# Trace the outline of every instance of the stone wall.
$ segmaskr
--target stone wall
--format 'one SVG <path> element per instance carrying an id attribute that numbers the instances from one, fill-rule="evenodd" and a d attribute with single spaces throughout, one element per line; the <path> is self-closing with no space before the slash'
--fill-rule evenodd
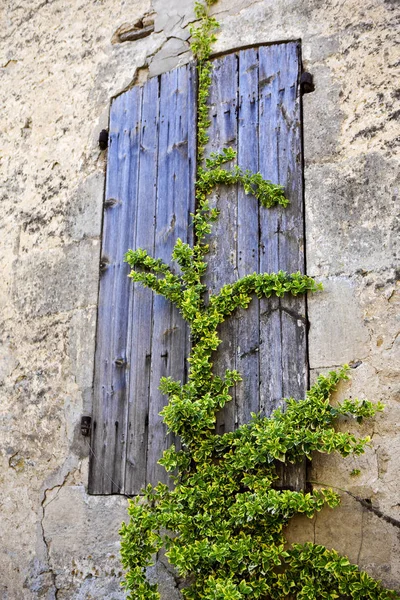
<path id="1" fill-rule="evenodd" d="M 191 0 L 95 0 L 3 0 L 1 11 L 1 130 L 0 341 L 1 447 L 0 486 L 1 519 L 0 596 L 4 600 L 35 599 L 121 599 L 118 530 L 126 511 L 126 498 L 87 496 L 88 445 L 80 434 L 80 416 L 91 412 L 91 399 L 105 155 L 97 145 L 99 131 L 107 125 L 110 99 L 136 81 L 160 73 L 188 60 L 188 23 L 194 18 Z M 396 262 L 398 191 L 395 150 L 400 91 L 396 86 L 396 52 L 394 34 L 399 15 L 395 0 L 220 0 L 215 8 L 221 27 L 215 51 L 259 43 L 302 38 L 304 67 L 314 74 L 315 92 L 304 97 L 304 135 L 308 273 L 325 283 L 325 291 L 309 300 L 311 376 L 348 361 L 353 364 L 353 380 L 340 392 L 386 402 L 386 412 L 361 427 L 361 433 L 372 435 L 372 445 L 361 459 L 315 458 L 310 479 L 344 489 L 341 509 L 324 511 L 315 518 L 294 520 L 289 534 L 292 540 L 314 540 L 343 552 L 389 586 L 400 588 L 399 496 L 400 442 L 395 430 L 400 420 L 399 345 L 399 286 Z M 161 561 L 150 573 L 170 600 L 179 597 L 173 578 Z M 120 42 L 119 33 L 128 31 L 145 15 L 144 28 L 155 18 L 154 32 L 140 40 Z M 359 431 L 359 426 L 343 422 L 342 426 Z"/>

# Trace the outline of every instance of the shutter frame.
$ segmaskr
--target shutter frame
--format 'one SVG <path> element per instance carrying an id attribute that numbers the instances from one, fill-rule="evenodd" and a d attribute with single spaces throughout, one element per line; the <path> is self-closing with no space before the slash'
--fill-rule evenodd
<path id="1" fill-rule="evenodd" d="M 164 299 L 128 280 L 129 267 L 121 261 L 128 248 L 144 247 L 155 257 L 169 262 L 176 237 L 193 244 L 189 213 L 194 211 L 194 192 L 196 137 L 196 73 L 194 64 L 190 64 L 153 79 L 121 95 L 113 102 L 111 110 L 102 256 L 108 265 L 100 280 L 95 371 L 92 447 L 89 478 L 89 494 L 137 494 L 144 485 L 168 480 L 165 471 L 157 462 L 165 448 L 172 443 L 158 414 L 166 400 L 158 390 L 159 377 L 170 374 L 174 379 L 185 379 L 189 349 L 188 329 L 176 309 Z M 214 59 L 210 100 L 210 140 L 205 153 L 231 146 L 238 151 L 237 162 L 242 168 L 260 172 L 267 179 L 284 185 L 291 203 L 288 208 L 263 209 L 240 188 L 218 188 L 211 198 L 222 211 L 221 219 L 214 225 L 205 283 L 211 292 L 253 271 L 305 271 L 300 89 L 300 42 L 286 42 L 237 51 Z M 251 412 L 271 413 L 285 396 L 304 397 L 308 381 L 305 298 L 285 297 L 281 299 L 254 300 L 247 311 L 240 311 L 220 327 L 222 343 L 215 358 L 216 373 L 236 367 L 245 379 L 233 391 L 233 399 L 217 417 L 217 432 L 227 431 L 249 420 Z M 296 489 L 305 488 L 305 463 L 284 470 L 279 485 Z M 149 226 L 152 209 L 156 217 L 152 243 L 147 243 L 142 229 Z M 114 366 L 117 358 L 123 361 L 122 367 Z M 180 187 L 170 188 L 172 180 L 178 182 Z M 126 295 L 119 299 L 118 289 Z"/>

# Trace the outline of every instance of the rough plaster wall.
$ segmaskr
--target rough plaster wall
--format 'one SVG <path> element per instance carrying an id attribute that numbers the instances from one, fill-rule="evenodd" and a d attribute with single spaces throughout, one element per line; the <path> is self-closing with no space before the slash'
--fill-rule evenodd
<path id="1" fill-rule="evenodd" d="M 147 73 L 139 68 L 147 65 L 152 76 L 188 60 L 187 25 L 193 17 L 191 0 L 133 0 L 18 0 L 4 0 L 1 7 L 1 210 L 0 363 L 1 423 L 0 503 L 1 507 L 0 596 L 3 600 L 34 599 L 124 598 L 119 586 L 118 528 L 125 515 L 126 500 L 121 497 L 90 497 L 86 495 L 88 448 L 79 431 L 80 414 L 90 414 L 104 171 L 104 156 L 97 147 L 98 131 L 107 125 L 109 99 Z M 361 459 L 315 458 L 310 479 L 334 485 L 370 502 L 385 515 L 399 520 L 400 441 L 395 432 L 400 420 L 399 347 L 399 288 L 396 261 L 398 194 L 395 148 L 400 91 L 396 87 L 396 52 L 394 34 L 399 13 L 394 0 L 329 0 L 220 0 L 216 8 L 221 25 L 216 51 L 263 42 L 302 38 L 304 66 L 313 73 L 317 91 L 304 97 L 304 127 L 308 273 L 324 282 L 326 291 L 310 299 L 310 362 L 313 374 L 353 360 L 353 380 L 341 392 L 386 401 L 386 412 L 360 429 L 372 435 L 373 445 Z M 337 548 L 390 586 L 400 588 L 399 528 L 361 506 L 360 502 L 344 492 L 342 507 L 333 512 L 326 509 L 314 520 L 294 520 L 289 533 L 292 540 L 312 540 Z M 111 44 L 112 36 L 123 23 L 132 24 L 151 8 L 156 14 L 154 33 L 140 41 Z M 179 597 L 173 578 L 161 562 L 149 573 L 170 600 Z M 355 467 L 362 472 L 356 477 L 349 475 Z"/>

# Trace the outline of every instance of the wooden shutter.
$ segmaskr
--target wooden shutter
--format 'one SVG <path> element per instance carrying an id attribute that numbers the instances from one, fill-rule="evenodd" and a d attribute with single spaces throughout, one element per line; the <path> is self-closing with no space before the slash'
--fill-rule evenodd
<path id="1" fill-rule="evenodd" d="M 163 298 L 155 295 L 128 279 L 129 267 L 122 259 L 129 248 L 143 247 L 152 255 L 169 261 L 177 237 L 192 243 L 192 229 L 188 228 L 189 215 L 194 209 L 194 185 L 196 142 L 195 66 L 189 65 L 150 80 L 142 87 L 135 87 L 116 98 L 111 107 L 109 144 L 102 247 L 102 262 L 105 266 L 100 281 L 95 374 L 92 446 L 89 491 L 95 494 L 123 493 L 136 494 L 146 483 L 165 479 L 165 471 L 156 463 L 168 443 L 163 423 L 158 415 L 164 404 L 164 399 L 158 389 L 160 377 L 171 375 L 179 379 L 185 379 L 188 348 L 188 331 L 177 310 Z"/>
<path id="2" fill-rule="evenodd" d="M 221 286 L 253 272 L 305 271 L 300 89 L 300 43 L 292 42 L 249 49 L 215 59 L 210 100 L 211 124 L 209 151 L 216 151 L 228 145 L 237 150 L 237 162 L 242 168 L 261 173 L 264 178 L 283 185 L 291 204 L 286 208 L 263 209 L 253 197 L 246 196 L 242 187 L 219 189 L 212 199 L 222 213 L 213 233 L 205 281 L 211 291 L 217 292 Z M 236 318 L 225 321 L 220 330 L 222 342 L 214 363 L 216 372 L 222 374 L 226 368 L 236 368 L 244 377 L 233 392 L 233 399 L 218 416 L 217 431 L 223 433 L 249 421 L 252 412 L 270 415 L 282 402 L 283 397 L 304 398 L 308 380 L 306 322 L 306 308 L 305 297 L 288 297 L 254 300 L 249 309 L 238 311 Z M 281 477 L 280 486 L 303 489 L 305 485 L 305 463 L 285 469 Z"/>
<path id="3" fill-rule="evenodd" d="M 111 107 L 109 144 L 102 247 L 102 268 L 99 297 L 89 492 L 95 494 L 123 493 L 136 495 L 145 484 L 166 481 L 165 472 L 156 462 L 170 442 L 158 413 L 166 402 L 158 390 L 159 378 L 165 374 L 185 381 L 189 347 L 188 330 L 177 311 L 166 301 L 128 280 L 129 267 L 122 260 L 128 248 L 144 247 L 151 255 L 169 261 L 176 238 L 193 243 L 189 215 L 194 209 L 196 102 L 195 67 L 189 64 L 149 81 L 141 87 L 135 87 L 115 99 Z M 213 82 L 210 100 L 211 122 L 209 151 L 217 151 L 228 145 L 237 149 L 240 167 L 262 172 L 263 176 L 284 185 L 291 201 L 290 208 L 261 209 L 254 198 L 244 195 L 243 188 L 218 189 L 212 199 L 221 210 L 221 218 L 213 230 L 206 283 L 210 291 L 216 291 L 224 284 L 254 271 L 304 271 L 302 177 L 299 81 L 299 44 L 295 42 L 263 46 L 229 54 L 214 60 Z M 284 298 L 252 302 L 250 310 L 241 312 L 223 325 L 220 332 L 223 342 L 215 360 L 216 372 L 237 367 L 245 379 L 234 391 L 234 398 L 218 416 L 217 431 L 223 433 L 249 420 L 251 412 L 271 413 L 285 396 L 303 397 L 306 387 L 307 369 L 305 299 Z M 283 484 L 300 488 L 304 482 L 304 469 L 284 475 Z"/>

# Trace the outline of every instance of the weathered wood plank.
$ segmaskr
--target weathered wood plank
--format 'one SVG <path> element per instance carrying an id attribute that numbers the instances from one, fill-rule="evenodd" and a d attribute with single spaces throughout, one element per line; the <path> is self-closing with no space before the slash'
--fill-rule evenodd
<path id="1" fill-rule="evenodd" d="M 305 272 L 303 195 L 302 176 L 302 159 L 299 82 L 299 45 L 295 43 L 283 45 L 281 56 L 282 67 L 279 74 L 279 86 L 281 97 L 279 121 L 279 181 L 284 185 L 290 201 L 288 208 L 281 213 L 280 223 L 279 257 L 282 269 L 292 272 L 298 271 Z M 308 378 L 306 319 L 306 302 L 304 297 L 295 298 L 288 296 L 281 299 L 282 359 L 283 397 L 291 396 L 298 398 L 304 397 L 307 388 Z M 283 469 L 281 477 L 281 486 L 296 489 L 304 489 L 306 482 L 306 460 L 296 465 L 288 466 Z"/>
<path id="2" fill-rule="evenodd" d="M 147 453 L 149 414 L 149 402 L 152 334 L 153 306 L 153 293 L 138 283 L 130 283 L 133 287 L 133 300 L 127 325 L 129 334 L 128 345 L 129 390 L 127 406 L 128 416 L 127 449 L 125 480 L 125 489 L 128 494 L 137 494 L 146 483 Z M 154 253 L 155 221 L 157 189 L 157 176 L 159 105 L 159 78 L 152 78 L 143 88 L 143 106 L 141 118 L 141 126 L 139 171 L 137 187 L 138 208 L 136 222 L 132 225 L 135 229 L 135 244 L 137 248 L 144 248 L 152 257 Z"/>
<path id="3" fill-rule="evenodd" d="M 210 293 L 216 294 L 224 284 L 237 281 L 237 188 L 232 186 L 226 187 L 220 186 L 210 198 L 210 206 L 217 206 L 220 212 L 220 219 L 214 224 L 210 240 L 210 251 L 207 256 L 208 268 L 204 281 Z M 212 81 L 209 101 L 211 124 L 209 134 L 210 139 L 205 153 L 222 151 L 224 147 L 231 147 L 237 150 L 237 121 L 238 79 L 238 61 L 236 53 L 215 60 L 213 64 Z M 235 319 L 230 319 L 221 325 L 219 329 L 219 335 L 222 341 L 214 358 L 214 369 L 215 373 L 222 376 L 226 369 L 236 369 L 236 337 L 237 325 Z M 236 419 L 235 388 L 232 392 L 232 399 L 219 414 L 217 418 L 217 432 L 221 433 L 235 429 Z"/>
<path id="4" fill-rule="evenodd" d="M 93 493 L 138 493 L 145 483 L 166 479 L 164 470 L 156 464 L 164 448 L 169 445 L 159 413 L 165 402 L 158 389 L 160 376 L 165 375 L 184 380 L 186 376 L 189 341 L 188 331 L 177 310 L 164 300 L 130 281 L 127 277 L 130 268 L 122 260 L 127 248 L 144 247 L 152 254 L 170 262 L 171 252 L 177 237 L 191 242 L 192 230 L 188 228 L 190 212 L 194 212 L 194 191 L 196 135 L 195 67 L 191 64 L 157 79 L 150 80 L 143 88 L 134 88 L 114 101 L 110 116 L 110 139 L 103 239 L 103 254 L 108 264 L 101 281 L 97 339 L 93 448 L 89 490 Z M 144 95 L 142 114 L 141 99 Z M 160 104 L 164 110 L 159 114 Z"/>
<path id="5" fill-rule="evenodd" d="M 270 152 L 273 158 L 274 172 L 270 172 L 266 166 L 263 175 L 283 185 L 291 204 L 284 210 L 275 208 L 271 213 L 272 220 L 266 229 L 267 235 L 263 245 L 266 249 L 261 270 L 274 270 L 281 269 L 289 272 L 304 271 L 304 229 L 301 148 L 299 76 L 299 46 L 296 42 L 260 48 L 260 80 L 264 81 L 263 92 L 263 113 L 270 116 L 264 138 L 260 128 L 260 154 L 263 146 L 266 160 Z M 307 363 L 305 299 L 286 296 L 279 300 L 265 301 L 260 326 L 264 343 L 273 349 L 272 360 L 261 365 L 261 371 L 267 375 L 262 386 L 262 410 L 267 414 L 282 404 L 282 398 L 289 396 L 299 398 L 304 397 L 306 387 Z M 287 467 L 281 473 L 280 486 L 298 489 L 304 489 L 306 472 L 304 462 L 299 465 Z"/>
<path id="6" fill-rule="evenodd" d="M 206 282 L 211 292 L 215 292 L 224 284 L 252 272 L 304 271 L 303 213 L 299 89 L 299 47 L 297 43 L 286 43 L 246 50 L 237 54 L 239 65 L 239 108 L 236 127 L 229 111 L 226 89 L 233 98 L 235 94 L 230 78 L 237 77 L 232 68 L 233 54 L 215 60 L 210 102 L 212 119 L 209 150 L 218 151 L 228 144 L 238 148 L 238 163 L 243 169 L 260 170 L 264 177 L 283 184 L 291 203 L 289 208 L 258 209 L 254 198 L 246 198 L 241 187 L 236 190 L 219 190 L 216 196 L 217 205 L 221 210 L 221 219 L 213 230 Z M 254 300 L 248 311 L 241 311 L 220 328 L 222 343 L 215 362 L 216 371 L 221 374 L 225 368 L 236 367 L 245 379 L 234 389 L 234 400 L 218 415 L 217 431 L 221 433 L 249 420 L 251 411 L 270 415 L 275 408 L 282 406 L 284 397 L 290 395 L 300 398 L 304 396 L 307 368 L 305 304 L 304 298 Z M 282 485 L 300 488 L 304 485 L 305 468 L 287 469 L 282 476 Z"/>
<path id="7" fill-rule="evenodd" d="M 169 263 L 174 245 L 177 239 L 188 240 L 189 213 L 194 210 L 193 191 L 193 175 L 195 146 L 189 146 L 189 138 L 193 145 L 193 129 L 192 122 L 195 118 L 193 100 L 193 78 L 188 76 L 193 67 L 186 66 L 162 75 L 160 89 L 160 118 L 156 217 L 155 236 L 155 256 Z M 177 309 L 162 297 L 156 296 L 153 302 L 153 330 L 152 337 L 148 444 L 146 481 L 153 483 L 168 481 L 164 468 L 157 463 L 164 449 L 172 443 L 172 436 L 167 436 L 166 428 L 159 414 L 166 402 L 165 398 L 158 389 L 160 378 L 171 375 L 174 379 L 184 381 L 186 372 L 186 353 L 188 349 L 188 329 Z"/>
<path id="8" fill-rule="evenodd" d="M 259 85 L 260 119 L 259 142 L 259 168 L 263 177 L 275 183 L 279 182 L 279 162 L 278 145 L 279 131 L 278 127 L 279 85 L 277 74 L 280 68 L 281 45 L 274 45 L 259 48 Z M 281 321 L 279 308 L 280 304 L 278 298 L 262 299 L 260 306 L 260 409 L 263 414 L 270 415 L 275 408 L 280 405 L 283 396 L 282 377 L 282 342 Z M 281 206 L 264 211 L 260 210 L 260 272 L 276 272 L 281 268 L 279 257 L 279 234 Z"/>
<path id="9" fill-rule="evenodd" d="M 300 96 L 298 92 L 299 62 L 297 43 L 283 44 L 281 55 L 281 69 L 279 75 L 279 85 L 281 100 L 278 126 L 280 131 L 279 140 L 279 181 L 283 184 L 290 199 L 290 205 L 280 214 L 279 257 L 281 268 L 289 272 L 304 271 L 304 226 L 302 180 L 300 113 Z M 281 300 L 283 376 L 283 396 L 291 395 L 297 398 L 303 397 L 306 389 L 307 360 L 306 355 L 305 297 L 294 298 L 290 295 Z M 296 348 L 295 354 L 292 348 Z"/>
<path id="10" fill-rule="evenodd" d="M 237 316 L 237 334 L 236 367 L 243 377 L 243 381 L 236 385 L 236 397 L 237 425 L 250 421 L 251 413 L 259 411 L 259 299 L 254 299 L 247 310 L 240 310 Z M 238 124 L 238 162 L 241 168 L 257 172 L 259 168 L 258 163 L 258 145 L 256 141 L 258 137 L 259 120 L 258 85 L 258 49 L 251 49 L 239 52 L 239 101 Z M 242 186 L 238 186 L 237 242 L 238 252 L 238 278 L 242 277 L 251 273 L 259 271 L 259 207 L 258 202 L 254 197 L 245 194 Z"/>
<path id="11" fill-rule="evenodd" d="M 127 359 L 126 348 L 128 313 L 131 291 L 127 275 L 130 269 L 123 261 L 125 250 L 134 244 L 132 224 L 135 218 L 136 198 L 130 191 L 137 176 L 138 167 L 141 100 L 141 88 L 134 88 L 116 99 L 111 107 L 110 122 L 110 142 L 108 162 L 108 176 L 106 189 L 102 259 L 105 269 L 101 277 L 100 284 L 94 393 L 97 400 L 94 404 L 91 471 L 89 489 L 90 493 L 119 493 L 123 488 L 126 450 L 125 445 L 127 390 Z"/>

